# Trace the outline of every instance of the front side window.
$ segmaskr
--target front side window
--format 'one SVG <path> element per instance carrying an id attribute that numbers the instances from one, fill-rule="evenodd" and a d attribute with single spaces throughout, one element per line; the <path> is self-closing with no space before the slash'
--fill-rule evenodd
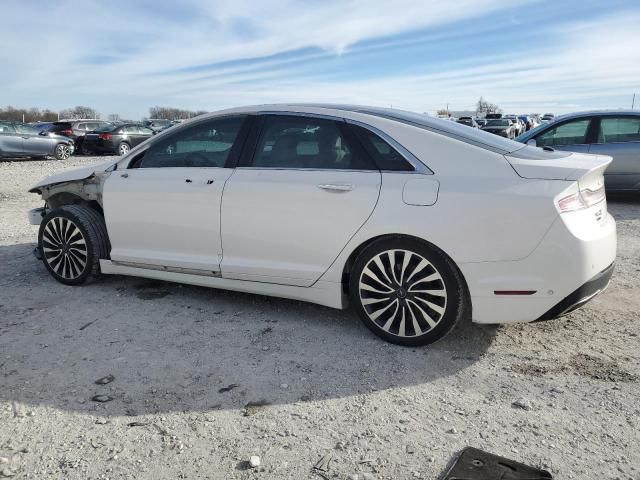
<path id="1" fill-rule="evenodd" d="M 640 141 L 640 117 L 615 117 L 611 118 L 602 118 L 600 124 L 600 128 L 598 136 L 598 143 L 615 143 L 636 142 Z"/>
<path id="2" fill-rule="evenodd" d="M 13 125 L 7 124 L 0 124 L 0 133 L 15 133 L 16 131 L 15 127 Z"/>
<path id="3" fill-rule="evenodd" d="M 560 146 L 582 144 L 586 143 L 586 137 L 590 122 L 590 119 L 581 119 L 567 122 L 548 130 L 536 137 L 536 143 L 538 147 L 551 146 Z"/>
<path id="4" fill-rule="evenodd" d="M 297 116 L 266 116 L 251 166 L 263 168 L 292 169 L 372 169 L 370 162 L 351 147 L 334 120 Z"/>
<path id="5" fill-rule="evenodd" d="M 200 123 L 189 128 L 177 132 L 150 146 L 135 167 L 140 168 L 195 167 L 224 167 L 231 152 L 232 148 L 244 121 L 244 117 L 229 117 Z"/>

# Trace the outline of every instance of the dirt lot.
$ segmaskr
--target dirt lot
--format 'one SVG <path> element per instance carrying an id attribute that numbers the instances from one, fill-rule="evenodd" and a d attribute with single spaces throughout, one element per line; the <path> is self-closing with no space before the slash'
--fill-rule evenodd
<path id="1" fill-rule="evenodd" d="M 297 302 L 123 277 L 111 277 L 83 287 L 68 287 L 54 282 L 32 254 L 37 229 L 26 223 L 25 211 L 41 204 L 38 197 L 25 191 L 42 177 L 64 167 L 84 165 L 97 159 L 73 157 L 69 162 L 33 161 L 0 163 L 0 476 L 41 479 L 204 478 L 322 479 L 312 468 L 329 451 L 333 458 L 325 479 L 435 479 L 455 453 L 468 444 L 550 470 L 557 479 L 639 479 L 640 467 L 640 199 L 611 200 L 609 207 L 618 220 L 619 250 L 616 274 L 607 292 L 564 319 L 542 323 L 501 327 L 464 325 L 446 339 L 428 348 L 411 349 L 390 345 L 371 335 L 354 314 Z M 251 470 L 246 463 L 253 454 L 261 458 L 261 466 Z M 113 374 L 114 380 L 101 386 L 94 381 Z M 511 405 L 519 399 L 526 409 Z"/>

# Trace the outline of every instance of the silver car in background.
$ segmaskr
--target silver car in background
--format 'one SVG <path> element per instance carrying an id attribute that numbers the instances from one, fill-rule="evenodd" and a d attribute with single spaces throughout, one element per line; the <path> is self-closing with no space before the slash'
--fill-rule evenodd
<path id="1" fill-rule="evenodd" d="M 613 192 L 640 191 L 640 111 L 619 111 L 596 111 L 576 113 L 559 116 L 550 121 L 517 137 L 516 141 L 540 147 L 549 147 L 560 150 L 611 156 L 613 161 L 604 173 L 606 191 Z"/>
<path id="2" fill-rule="evenodd" d="M 41 131 L 37 128 L 33 126 L 25 124 L 12 122 L 0 122 L 0 157 L 45 157 L 52 156 L 59 160 L 65 160 L 69 158 L 74 151 L 74 141 L 64 136 L 52 134 L 46 131 Z"/>

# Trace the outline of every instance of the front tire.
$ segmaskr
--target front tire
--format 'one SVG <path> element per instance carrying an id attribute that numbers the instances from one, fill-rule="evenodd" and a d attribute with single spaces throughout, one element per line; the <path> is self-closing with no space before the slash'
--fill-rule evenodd
<path id="1" fill-rule="evenodd" d="M 78 285 L 84 283 L 90 276 L 99 274 L 99 260 L 108 258 L 110 247 L 104 219 L 98 212 L 87 206 L 81 205 L 66 205 L 49 212 L 43 219 L 40 225 L 38 240 L 38 248 L 42 259 L 45 266 L 54 279 L 66 285 Z"/>
<path id="2" fill-rule="evenodd" d="M 464 280 L 452 260 L 436 247 L 414 238 L 395 237 L 378 240 L 365 248 L 357 258 L 352 269 L 349 288 L 350 298 L 364 324 L 374 333 L 392 343 L 408 346 L 416 346 L 430 344 L 444 337 L 466 315 L 467 295 Z"/>
<path id="3" fill-rule="evenodd" d="M 68 145 L 63 143 L 61 143 L 56 146 L 54 151 L 54 155 L 57 160 L 67 160 L 71 155 L 71 151 Z"/>

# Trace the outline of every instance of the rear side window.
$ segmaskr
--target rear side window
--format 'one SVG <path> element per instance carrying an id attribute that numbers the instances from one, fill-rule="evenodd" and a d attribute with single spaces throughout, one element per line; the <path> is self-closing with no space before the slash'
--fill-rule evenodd
<path id="1" fill-rule="evenodd" d="M 600 126 L 597 143 L 615 143 L 636 142 L 640 141 L 640 117 L 615 117 L 611 118 L 602 118 L 600 122 Z"/>
<path id="2" fill-rule="evenodd" d="M 567 122 L 552 128 L 548 130 L 536 137 L 536 142 L 538 147 L 551 146 L 560 146 L 582 144 L 586 144 L 586 137 L 590 122 L 590 119 L 581 119 Z"/>
<path id="3" fill-rule="evenodd" d="M 363 127 L 356 125 L 350 125 L 365 149 L 369 155 L 374 161 L 380 170 L 391 171 L 414 171 L 415 169 L 400 153 L 378 135 Z"/>
<path id="4" fill-rule="evenodd" d="M 16 131 L 14 126 L 6 124 L 0 124 L 0 133 L 15 133 Z"/>
<path id="5" fill-rule="evenodd" d="M 375 169 L 367 157 L 351 146 L 334 120 L 312 117 L 277 115 L 279 116 L 266 116 L 251 166 L 263 168 L 290 169 L 345 169 L 368 170 Z"/>
<path id="6" fill-rule="evenodd" d="M 140 168 L 196 167 L 224 167 L 244 121 L 244 117 L 231 117 L 208 121 L 180 131 L 152 145 L 140 160 L 135 167 Z"/>

